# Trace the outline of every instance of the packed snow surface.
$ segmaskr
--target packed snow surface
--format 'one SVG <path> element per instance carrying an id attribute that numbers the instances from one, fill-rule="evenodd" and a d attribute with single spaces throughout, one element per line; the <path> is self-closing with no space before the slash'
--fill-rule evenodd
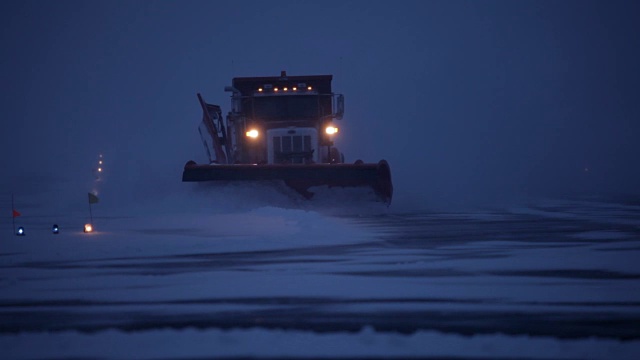
<path id="1" fill-rule="evenodd" d="M 348 198 L 346 192 L 333 199 L 304 202 L 284 190 L 271 194 L 252 186 L 230 186 L 214 192 L 198 187 L 173 196 L 137 202 L 109 202 L 105 197 L 92 206 L 94 233 L 82 233 L 83 224 L 89 221 L 87 205 L 62 211 L 37 197 L 19 197 L 22 215 L 16 219 L 16 226 L 25 226 L 26 236 L 14 236 L 11 218 L 2 218 L 0 260 L 0 346 L 3 358 L 166 358 L 233 357 L 355 358 L 430 357 L 548 359 L 636 359 L 640 351 L 640 205 L 610 199 L 548 200 L 507 209 L 459 212 L 398 212 L 379 203 Z M 60 235 L 51 234 L 52 223 L 60 224 Z"/>

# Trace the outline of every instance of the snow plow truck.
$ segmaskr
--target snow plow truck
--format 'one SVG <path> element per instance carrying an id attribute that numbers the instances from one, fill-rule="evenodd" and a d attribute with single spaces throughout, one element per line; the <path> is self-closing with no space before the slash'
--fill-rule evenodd
<path id="1" fill-rule="evenodd" d="M 334 140 L 340 130 L 335 121 L 342 119 L 344 112 L 344 95 L 331 92 L 332 75 L 289 76 L 283 70 L 279 76 L 265 77 L 237 77 L 232 79 L 232 86 L 225 87 L 225 91 L 231 93 L 231 109 L 224 120 L 220 106 L 207 103 L 198 92 L 197 96 L 204 115 L 198 129 L 209 159 L 209 164 L 198 164 L 190 160 L 185 165 L 182 178 L 182 182 L 198 182 L 281 181 L 308 199 L 313 196 L 312 188 L 321 186 L 336 187 L 370 187 L 381 201 L 391 203 L 393 191 L 389 164 L 384 160 L 374 163 L 368 163 L 358 160 L 351 164 L 346 164 L 342 153 L 334 145 Z"/>

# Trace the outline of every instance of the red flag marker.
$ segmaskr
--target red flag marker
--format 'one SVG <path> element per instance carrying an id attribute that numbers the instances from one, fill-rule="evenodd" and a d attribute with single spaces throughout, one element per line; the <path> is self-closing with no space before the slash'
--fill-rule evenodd
<path id="1" fill-rule="evenodd" d="M 14 209 L 13 210 L 13 216 L 14 218 L 17 217 L 21 216 L 21 213 Z"/>

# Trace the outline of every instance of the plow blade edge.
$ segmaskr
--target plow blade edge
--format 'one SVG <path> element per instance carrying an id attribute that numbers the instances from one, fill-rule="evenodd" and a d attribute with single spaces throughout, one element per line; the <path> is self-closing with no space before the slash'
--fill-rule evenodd
<path id="1" fill-rule="evenodd" d="M 183 182 L 219 181 L 261 181 L 282 180 L 287 185 L 309 199 L 314 194 L 307 190 L 315 186 L 344 187 L 370 187 L 383 201 L 390 203 L 393 194 L 393 190 L 389 165 L 384 159 L 376 164 L 366 164 L 362 163 L 350 164 L 319 164 L 297 165 L 250 165 L 246 164 L 226 165 L 199 165 L 190 160 L 185 166 L 182 179 Z"/>

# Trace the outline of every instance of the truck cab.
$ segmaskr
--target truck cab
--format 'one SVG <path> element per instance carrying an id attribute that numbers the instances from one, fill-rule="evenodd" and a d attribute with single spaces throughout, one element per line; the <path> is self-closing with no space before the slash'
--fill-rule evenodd
<path id="1" fill-rule="evenodd" d="M 342 155 L 334 146 L 333 141 L 339 129 L 334 121 L 342 118 L 344 110 L 344 95 L 333 93 L 331 87 L 332 75 L 288 76 L 284 70 L 279 77 L 236 77 L 225 90 L 231 92 L 231 110 L 227 116 L 228 132 L 227 137 L 231 142 L 231 159 L 233 163 L 253 164 L 293 164 L 340 163 L 344 160 Z"/>

